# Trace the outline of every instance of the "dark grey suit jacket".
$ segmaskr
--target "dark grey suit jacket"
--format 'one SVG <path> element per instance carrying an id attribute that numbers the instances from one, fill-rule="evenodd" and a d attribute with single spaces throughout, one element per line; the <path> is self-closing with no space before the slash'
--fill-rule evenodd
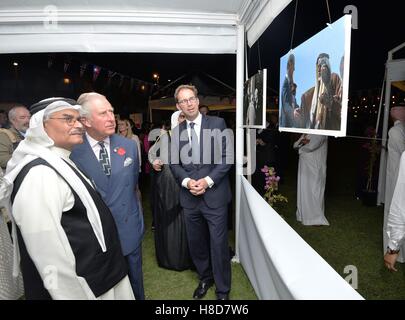
<path id="1" fill-rule="evenodd" d="M 234 161 L 233 138 L 232 130 L 226 128 L 225 122 L 222 118 L 202 115 L 200 138 L 200 164 L 191 163 L 187 157 L 188 151 L 190 147 L 187 130 L 186 120 L 172 131 L 171 158 L 171 163 L 170 167 L 180 186 L 184 178 L 190 178 L 196 180 L 209 176 L 214 182 L 213 188 L 207 188 L 205 194 L 200 196 L 193 196 L 188 189 L 181 187 L 180 198 L 180 203 L 182 207 L 192 209 L 196 207 L 203 198 L 208 207 L 215 209 L 227 205 L 231 200 L 231 192 L 228 177 L 229 171 Z"/>

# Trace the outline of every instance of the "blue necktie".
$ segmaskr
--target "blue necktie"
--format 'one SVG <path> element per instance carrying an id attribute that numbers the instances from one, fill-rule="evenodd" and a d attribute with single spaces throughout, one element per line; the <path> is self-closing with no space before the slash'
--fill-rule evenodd
<path id="1" fill-rule="evenodd" d="M 191 122 L 189 123 L 190 127 L 191 145 L 192 159 L 192 163 L 195 164 L 200 164 L 200 150 L 197 133 L 196 132 L 194 128 L 195 124 L 194 122 Z"/>
<path id="2" fill-rule="evenodd" d="M 111 175 L 111 167 L 109 158 L 108 153 L 106 149 L 103 141 L 98 142 L 98 143 L 100 146 L 99 161 L 102 166 L 103 170 L 107 177 Z"/>

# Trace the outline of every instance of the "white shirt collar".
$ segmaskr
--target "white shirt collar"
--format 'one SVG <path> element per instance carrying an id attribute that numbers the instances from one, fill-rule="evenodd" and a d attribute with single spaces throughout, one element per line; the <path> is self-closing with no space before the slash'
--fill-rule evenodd
<path id="1" fill-rule="evenodd" d="M 70 158 L 71 151 L 69 150 L 54 146 L 53 146 L 49 149 L 56 154 L 61 158 L 66 161 L 70 164 L 75 168 L 77 169 L 77 167 L 73 161 Z"/>
<path id="2" fill-rule="evenodd" d="M 196 124 L 197 126 L 201 126 L 202 118 L 202 117 L 201 113 L 198 113 L 198 116 L 192 121 L 190 121 L 186 119 L 188 129 L 190 126 L 190 122 L 192 122 Z"/>
<path id="3" fill-rule="evenodd" d="M 71 151 L 58 147 L 54 146 L 52 146 L 51 149 L 51 151 L 57 154 L 62 158 L 65 159 L 69 159 L 69 157 L 71 153 Z"/>
<path id="4" fill-rule="evenodd" d="M 86 136 L 89 142 L 90 146 L 94 149 L 94 147 L 98 146 L 99 141 L 92 138 L 86 131 Z M 110 145 L 110 137 L 108 136 L 103 140 L 106 147 L 108 149 Z"/>

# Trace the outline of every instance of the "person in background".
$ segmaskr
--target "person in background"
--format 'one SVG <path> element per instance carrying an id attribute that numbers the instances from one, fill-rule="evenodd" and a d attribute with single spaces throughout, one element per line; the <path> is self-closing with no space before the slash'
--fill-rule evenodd
<path id="1" fill-rule="evenodd" d="M 80 115 L 80 106 L 71 104 L 62 98 L 52 98 L 41 101 L 33 106 L 38 111 L 32 117 L 26 139 L 22 141 L 9 162 L 5 179 L 8 183 L 2 183 L 2 187 L 11 190 L 2 190 L 1 195 L 8 194 L 13 222 L 13 237 L 19 248 L 16 252 L 20 256 L 25 290 L 25 298 L 30 300 L 47 299 L 80 300 L 109 299 L 134 299 L 127 273 L 127 267 L 120 246 L 117 230 L 110 211 L 90 182 L 68 157 L 73 147 L 83 142 L 83 128 Z"/>
<path id="2" fill-rule="evenodd" d="M 10 109 L 8 114 L 9 120 L 11 125 L 9 129 L 1 128 L 0 131 L 0 167 L 4 170 L 6 169 L 7 163 L 20 142 L 24 139 L 27 130 L 29 126 L 30 117 L 30 113 L 26 107 L 22 106 L 17 106 Z"/>
<path id="3" fill-rule="evenodd" d="M 384 212 L 383 235 L 383 252 L 386 252 L 388 245 L 387 222 L 390 210 L 391 202 L 398 176 L 400 160 L 402 154 L 405 150 L 405 104 L 404 106 L 391 107 L 391 117 L 394 121 L 394 126 L 389 129 L 388 136 L 388 150 L 386 174 L 385 193 Z M 397 261 L 402 263 L 405 262 L 405 257 L 403 251 L 405 251 L 405 246 L 401 246 L 401 250 L 397 259 Z"/>
<path id="4" fill-rule="evenodd" d="M 139 164 L 137 147 L 134 141 L 115 134 L 115 121 L 113 108 L 104 95 L 93 92 L 82 94 L 77 101 L 83 107 L 83 124 L 86 130 L 83 144 L 75 146 L 71 154 L 71 158 L 82 171 L 94 180 L 96 186 L 101 196 L 110 209 L 116 223 L 121 243 L 121 247 L 126 260 L 129 271 L 129 276 L 134 293 L 137 300 L 144 300 L 142 265 L 142 242 L 144 231 L 144 220 L 139 208 L 136 193 L 139 171 Z"/>
<path id="5" fill-rule="evenodd" d="M 199 111 L 202 115 L 206 116 L 209 115 L 209 107 L 206 105 L 200 104 L 199 107 Z"/>
<path id="6" fill-rule="evenodd" d="M 9 126 L 7 114 L 3 109 L 0 109 L 0 128 L 9 128 Z"/>
<path id="7" fill-rule="evenodd" d="M 2 128 L 0 125 L 0 167 L 5 173 L 7 164 L 20 142 L 24 139 L 25 133 L 29 126 L 30 117 L 30 113 L 26 107 L 22 106 L 16 106 L 9 110 L 9 117 L 11 120 L 11 126 L 4 122 Z M 7 224 L 10 231 L 11 229 L 11 222 L 6 208 L 2 208 L 0 205 L 0 210 L 2 210 L 4 215 L 4 220 Z M 0 112 L 0 117 L 6 120 L 5 113 L 1 114 Z"/>
<path id="8" fill-rule="evenodd" d="M 403 244 L 405 235 L 405 196 L 404 198 L 405 190 L 405 151 L 400 158 L 399 172 L 387 220 L 387 229 L 388 243 L 385 256 L 384 254 L 384 263 L 388 270 L 397 271 L 395 264 L 397 260 Z"/>
<path id="9" fill-rule="evenodd" d="M 324 195 L 326 179 L 326 166 L 328 141 L 327 136 L 303 134 L 294 144 L 294 148 L 298 150 L 299 156 L 299 163 L 297 185 L 297 220 L 304 225 L 330 225 L 324 214 Z"/>
<path id="10" fill-rule="evenodd" d="M 149 133 L 151 129 L 153 124 L 150 122 L 143 122 L 141 128 L 141 133 L 139 136 L 140 141 L 143 148 L 142 151 L 142 166 L 143 164 L 142 170 L 142 174 L 144 180 L 145 176 L 149 175 L 151 168 L 150 164 L 148 160 L 148 154 L 150 147 Z"/>
<path id="11" fill-rule="evenodd" d="M 3 205 L 0 203 L 0 274 L 0 300 L 17 300 L 23 296 L 24 292 L 22 277 L 20 272 L 17 277 L 13 277 L 13 263 L 14 259 L 13 254 L 13 244 L 10 235 L 10 231 L 7 227 L 8 216 L 4 207 L 2 208 Z M 3 171 L 0 167 L 0 186 L 3 182 Z"/>
<path id="12" fill-rule="evenodd" d="M 141 150 L 141 146 L 140 141 L 138 136 L 132 132 L 131 125 L 128 119 L 127 119 L 121 118 L 123 119 L 118 120 L 117 133 L 122 136 L 126 138 L 134 140 L 136 143 L 138 151 L 139 167 L 139 172 L 141 172 L 142 160 Z"/>
<path id="13" fill-rule="evenodd" d="M 122 136 L 126 138 L 131 139 L 135 141 L 137 146 L 139 163 L 139 172 L 141 172 L 142 163 L 141 146 L 140 141 L 137 135 L 132 132 L 130 121 L 127 119 L 121 118 L 121 119 L 117 121 L 117 133 Z M 138 198 L 138 202 L 139 208 L 143 215 L 142 199 L 142 195 L 138 184 L 136 191 Z"/>
<path id="14" fill-rule="evenodd" d="M 271 130 L 270 123 L 266 121 L 266 129 L 258 129 L 256 136 L 256 169 L 252 176 L 252 185 L 256 190 L 260 194 L 263 196 L 265 192 L 264 185 L 265 187 L 265 174 L 260 170 L 266 165 L 274 168 L 277 172 L 276 163 L 276 142 L 274 138 L 273 131 Z"/>

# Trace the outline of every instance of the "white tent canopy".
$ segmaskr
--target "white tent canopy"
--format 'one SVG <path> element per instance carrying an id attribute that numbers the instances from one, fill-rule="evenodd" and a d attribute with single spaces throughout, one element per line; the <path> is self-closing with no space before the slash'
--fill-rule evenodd
<path id="1" fill-rule="evenodd" d="M 177 0 L 118 0 L 114 1 L 106 0 L 60 0 L 52 2 L 44 0 L 2 0 L 0 6 L 0 53 L 49 52 L 154 52 L 177 53 L 237 53 L 237 26 L 243 24 L 250 46 L 256 41 L 277 15 L 282 11 L 291 0 L 207 0 L 203 1 Z"/>

